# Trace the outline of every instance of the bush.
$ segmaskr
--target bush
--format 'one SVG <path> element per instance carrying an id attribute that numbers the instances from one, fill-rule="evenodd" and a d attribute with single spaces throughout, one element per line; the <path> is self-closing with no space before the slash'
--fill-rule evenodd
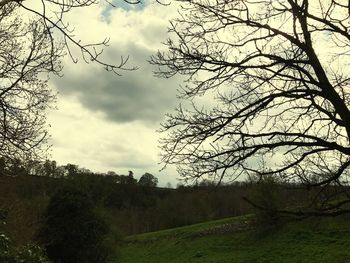
<path id="1" fill-rule="evenodd" d="M 13 244 L 10 239 L 6 235 L 2 233 L 0 236 L 0 262 L 13 263 L 50 263 L 44 252 L 42 248 L 36 245 L 28 245 L 21 247 L 17 248 L 13 246 Z"/>
<path id="2" fill-rule="evenodd" d="M 109 226 L 103 218 L 97 213 L 92 201 L 87 194 L 79 190 L 72 188 L 65 188 L 54 194 L 49 203 L 46 213 L 44 226 L 41 232 L 41 236 L 44 242 L 49 258 L 56 262 L 65 263 L 102 263 L 106 262 L 108 257 L 112 252 L 113 247 L 110 246 L 110 230 Z"/>
<path id="3" fill-rule="evenodd" d="M 281 218 L 279 212 L 277 211 L 281 209 L 281 198 L 280 185 L 276 179 L 272 176 L 268 176 L 263 178 L 253 177 L 249 178 L 249 183 L 251 183 L 251 189 L 249 195 L 249 199 L 256 207 L 256 214 L 257 222 L 262 225 L 267 226 L 273 226 L 279 223 Z"/>

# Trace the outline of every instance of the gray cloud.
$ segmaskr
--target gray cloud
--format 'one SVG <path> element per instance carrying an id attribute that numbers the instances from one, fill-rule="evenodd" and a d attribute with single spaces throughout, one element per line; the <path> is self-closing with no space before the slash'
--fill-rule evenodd
<path id="1" fill-rule="evenodd" d="M 173 109 L 176 105 L 176 91 L 179 81 L 178 79 L 160 79 L 153 76 L 152 68 L 147 61 L 152 53 L 152 50 L 135 45 L 130 45 L 122 54 L 130 54 L 131 58 L 129 64 L 136 65 L 140 67 L 137 71 L 125 71 L 121 77 L 115 75 L 104 71 L 100 68 L 96 67 L 84 67 L 80 70 L 70 71 L 66 69 L 64 78 L 56 80 L 54 82 L 61 95 L 65 96 L 74 94 L 85 108 L 94 111 L 102 112 L 107 119 L 116 122 L 124 122 L 141 121 L 157 123 L 161 120 L 165 113 Z M 112 50 L 108 50 L 106 56 L 111 58 L 116 57 Z"/>

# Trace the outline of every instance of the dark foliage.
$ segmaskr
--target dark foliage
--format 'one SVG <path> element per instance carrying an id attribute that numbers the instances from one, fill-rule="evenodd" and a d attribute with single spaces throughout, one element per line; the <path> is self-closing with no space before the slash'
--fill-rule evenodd
<path id="1" fill-rule="evenodd" d="M 143 174 L 139 180 L 138 184 L 143 186 L 152 187 L 156 187 L 158 183 L 158 179 L 153 175 L 149 173 L 146 172 L 144 175 Z"/>
<path id="2" fill-rule="evenodd" d="M 95 212 L 93 203 L 87 194 L 72 187 L 59 190 L 51 199 L 46 212 L 45 221 L 41 235 L 46 247 L 49 258 L 56 262 L 69 263 L 101 263 L 106 262 L 109 252 L 105 242 L 109 232 L 109 225 Z"/>

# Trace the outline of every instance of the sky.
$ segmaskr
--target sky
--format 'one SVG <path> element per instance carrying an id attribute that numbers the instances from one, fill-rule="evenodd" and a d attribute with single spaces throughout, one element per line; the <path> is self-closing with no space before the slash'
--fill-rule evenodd
<path id="1" fill-rule="evenodd" d="M 104 70 L 100 65 L 82 63 L 79 53 L 74 53 L 80 61 L 75 65 L 67 55 L 63 61 L 63 77 L 52 77 L 49 82 L 53 89 L 58 92 L 56 108 L 48 112 L 48 122 L 51 126 L 49 130 L 52 146 L 50 159 L 55 160 L 61 165 L 72 163 L 96 172 L 114 171 L 118 174 L 128 174 L 129 170 L 133 171 L 136 179 L 146 172 L 153 173 L 159 180 L 159 185 L 165 185 L 169 182 L 175 187 L 178 178 L 175 167 L 169 167 L 161 172 L 159 140 L 164 134 L 159 134 L 160 123 L 164 120 L 165 114 L 172 111 L 179 102 L 176 95 L 181 81 L 179 77 L 168 79 L 155 78 L 153 72 L 156 68 L 147 62 L 152 54 L 163 48 L 162 41 L 166 41 L 168 21 L 177 14 L 175 5 L 165 6 L 154 3 L 130 6 L 118 0 L 116 9 L 102 4 L 72 11 L 66 19 L 74 26 L 76 38 L 89 43 L 102 41 L 105 37 L 110 38 L 109 46 L 104 50 L 103 59 L 108 62 L 118 64 L 121 56 L 125 57 L 129 56 L 128 67 L 136 66 L 139 70 L 131 71 L 121 71 L 122 77 Z"/>
<path id="2" fill-rule="evenodd" d="M 106 1 L 102 0 L 100 4 L 82 8 L 74 8 L 65 18 L 74 30 L 74 38 L 85 43 L 99 43 L 107 37 L 110 41 L 101 58 L 105 62 L 117 65 L 122 57 L 129 57 L 127 67 L 139 67 L 133 71 L 119 71 L 121 76 L 105 71 L 100 65 L 92 63 L 86 64 L 77 50 L 72 46 L 73 56 L 80 61 L 75 64 L 69 56 L 63 58 L 63 77 L 52 77 L 49 84 L 57 94 L 57 109 L 48 111 L 48 122 L 51 126 L 49 130 L 52 147 L 49 159 L 55 160 L 61 165 L 72 163 L 96 172 L 114 171 L 118 174 L 128 174 L 128 171 L 133 171 L 136 178 L 147 172 L 156 176 L 163 187 L 169 182 L 175 187 L 178 176 L 174 166 L 161 171 L 159 139 L 167 135 L 158 132 L 166 114 L 172 112 L 181 101 L 177 98 L 177 90 L 184 81 L 178 76 L 168 79 L 154 78 L 155 67 L 147 63 L 151 55 L 166 47 L 162 44 L 168 37 L 167 28 L 171 19 L 177 15 L 178 6 L 173 2 L 169 5 L 162 5 L 153 0 L 145 0 L 143 4 L 131 5 L 119 0 L 113 0 L 116 7 L 109 6 Z M 195 100 L 197 105 L 209 108 L 217 104 L 214 93 Z M 322 35 L 317 43 L 322 58 L 327 58 L 329 50 L 324 48 L 331 35 Z M 279 153 L 268 159 L 271 168 L 282 162 L 286 157 Z M 40 1 L 31 0 L 30 4 L 40 8 Z M 257 161 L 253 159 L 251 165 L 255 165 Z M 255 120 L 255 125 L 259 124 L 259 120 Z M 229 40 L 231 35 L 227 34 Z"/>

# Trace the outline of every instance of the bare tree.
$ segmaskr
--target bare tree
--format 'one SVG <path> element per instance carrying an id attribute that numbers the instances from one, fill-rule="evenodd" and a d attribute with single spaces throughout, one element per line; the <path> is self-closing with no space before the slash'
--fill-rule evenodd
<path id="1" fill-rule="evenodd" d="M 62 54 L 62 47 L 59 45 L 52 47 L 50 37 L 43 24 L 39 21 L 33 21 L 29 23 L 24 23 L 16 13 L 16 9 L 15 4 L 9 4 L 0 8 L 0 105 L 1 109 L 0 114 L 0 156 L 6 158 L 24 158 L 24 155 L 31 155 L 35 152 L 39 154 L 41 149 L 40 144 L 46 141 L 45 118 L 44 113 L 48 106 L 54 99 L 54 97 L 47 85 L 47 78 L 41 78 L 40 75 L 50 72 L 57 73 L 61 70 L 59 59 Z"/>
<path id="2" fill-rule="evenodd" d="M 350 201 L 348 193 L 350 157 L 350 91 L 349 87 L 350 21 L 347 1 L 337 0 L 262 0 L 258 1 L 238 0 L 179 0 L 183 7 L 179 18 L 171 21 L 170 32 L 175 36 L 166 42 L 169 51 L 152 56 L 151 63 L 159 66 L 158 75 L 164 77 L 180 74 L 187 76 L 187 85 L 182 89 L 181 98 L 193 101 L 193 107 L 179 107 L 176 113 L 170 114 L 162 129 L 168 135 L 162 142 L 164 164 L 176 164 L 181 175 L 186 178 L 208 177 L 220 182 L 224 179 L 233 179 L 249 174 L 279 177 L 288 182 L 294 182 L 316 190 L 317 210 L 311 213 L 332 215 L 350 211 L 345 208 Z M 216 107 L 196 106 L 196 98 L 202 95 L 208 96 L 214 94 L 216 101 Z M 336 193 L 325 195 L 326 189 L 337 189 Z"/>
<path id="3" fill-rule="evenodd" d="M 108 38 L 99 43 L 84 43 L 75 37 L 73 28 L 66 19 L 66 15 L 74 9 L 90 6 L 101 2 L 97 0 L 44 0 L 40 1 L 0 0 L 0 140 L 0 156 L 7 159 L 31 159 L 40 156 L 45 149 L 47 140 L 45 112 L 55 99 L 55 95 L 48 86 L 48 79 L 51 74 L 60 75 L 62 68 L 60 61 L 67 52 L 76 64 L 79 56 L 73 55 L 72 48 L 80 50 L 81 56 L 87 63 L 91 61 L 101 65 L 107 70 L 119 75 L 121 70 L 131 70 L 136 68 L 126 66 L 127 59 L 122 58 L 117 64 L 108 64 L 100 58 L 104 48 L 108 43 Z"/>

